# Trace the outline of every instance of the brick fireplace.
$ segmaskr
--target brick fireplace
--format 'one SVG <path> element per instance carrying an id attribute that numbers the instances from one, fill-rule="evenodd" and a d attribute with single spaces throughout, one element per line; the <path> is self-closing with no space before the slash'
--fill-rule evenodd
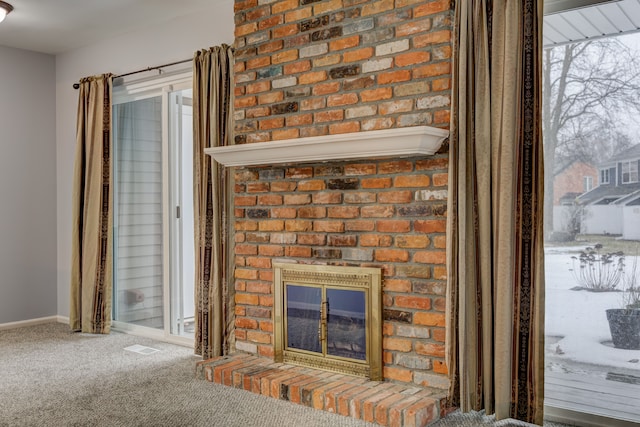
<path id="1" fill-rule="evenodd" d="M 448 156 L 445 148 L 436 154 L 394 158 L 383 157 L 232 167 L 235 191 L 230 200 L 234 207 L 231 236 L 234 246 L 235 345 L 238 350 L 269 358 L 274 357 L 273 308 L 273 263 L 285 259 L 289 262 L 380 268 L 382 272 L 383 338 L 383 376 L 385 381 L 410 386 L 447 387 L 444 353 L 445 237 Z M 449 1 L 401 0 L 236 0 L 235 144 L 267 143 L 283 140 L 422 126 L 447 128 L 449 122 L 451 51 L 451 9 Z"/>

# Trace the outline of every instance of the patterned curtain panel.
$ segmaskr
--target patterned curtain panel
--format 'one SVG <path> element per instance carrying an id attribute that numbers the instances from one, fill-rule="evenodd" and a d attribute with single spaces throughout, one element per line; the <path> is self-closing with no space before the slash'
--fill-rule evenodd
<path id="1" fill-rule="evenodd" d="M 231 320 L 229 290 L 226 284 L 225 269 L 227 256 L 225 256 L 226 244 L 225 187 L 226 183 L 224 169 L 210 157 L 204 154 L 205 148 L 227 145 L 231 144 L 233 95 L 232 75 L 233 67 L 233 49 L 226 45 L 196 52 L 193 62 L 193 109 L 194 131 L 194 195 L 196 275 L 196 325 L 195 352 L 206 359 L 227 353 L 231 328 Z"/>
<path id="2" fill-rule="evenodd" d="M 543 182 L 543 150 L 541 132 L 541 43 L 543 0 L 457 0 L 455 10 L 455 52 L 450 149 L 448 232 L 447 358 L 451 381 L 450 402 L 464 411 L 485 409 L 488 414 L 495 413 L 498 420 L 510 417 L 541 425 L 543 416 L 544 323 Z"/>
<path id="3" fill-rule="evenodd" d="M 90 333 L 109 333 L 111 321 L 112 275 L 112 218 L 111 163 L 111 102 L 112 74 L 85 78 L 80 81 L 77 120 L 77 138 L 73 190 L 73 217 L 70 324 L 72 330 Z"/>

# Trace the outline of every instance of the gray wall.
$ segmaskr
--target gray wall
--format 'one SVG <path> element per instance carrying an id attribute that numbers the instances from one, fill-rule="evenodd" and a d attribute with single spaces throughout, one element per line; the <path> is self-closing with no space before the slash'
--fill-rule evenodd
<path id="1" fill-rule="evenodd" d="M 0 324 L 57 315 L 68 316 L 71 242 L 71 198 L 75 143 L 75 117 L 77 105 L 77 92 L 71 87 L 80 77 L 108 72 L 120 73 L 192 57 L 196 50 L 223 43 L 231 44 L 234 39 L 233 0 L 220 0 L 196 14 L 178 17 L 161 25 L 152 26 L 89 46 L 54 56 L 0 46 L 0 198 Z"/>
<path id="2" fill-rule="evenodd" d="M 56 183 L 55 60 L 53 56 L 0 46 L 0 266 L 0 324 L 50 316 L 57 314 L 56 273 Z"/>

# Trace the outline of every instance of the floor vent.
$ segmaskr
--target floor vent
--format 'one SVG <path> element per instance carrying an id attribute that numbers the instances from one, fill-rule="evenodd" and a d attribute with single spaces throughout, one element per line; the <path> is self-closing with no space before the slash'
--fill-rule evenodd
<path id="1" fill-rule="evenodd" d="M 160 351 L 160 350 L 145 346 L 136 344 L 125 348 L 123 349 L 125 350 L 133 352 L 144 355 L 149 355 Z"/>

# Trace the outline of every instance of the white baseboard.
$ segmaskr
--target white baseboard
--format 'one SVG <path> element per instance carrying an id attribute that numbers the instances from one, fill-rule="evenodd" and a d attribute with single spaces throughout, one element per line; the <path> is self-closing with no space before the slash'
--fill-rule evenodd
<path id="1" fill-rule="evenodd" d="M 59 322 L 60 323 L 68 323 L 68 318 L 60 316 L 49 316 L 45 317 L 20 321 L 11 322 L 0 324 L 0 330 L 7 330 L 36 325 Z"/>

